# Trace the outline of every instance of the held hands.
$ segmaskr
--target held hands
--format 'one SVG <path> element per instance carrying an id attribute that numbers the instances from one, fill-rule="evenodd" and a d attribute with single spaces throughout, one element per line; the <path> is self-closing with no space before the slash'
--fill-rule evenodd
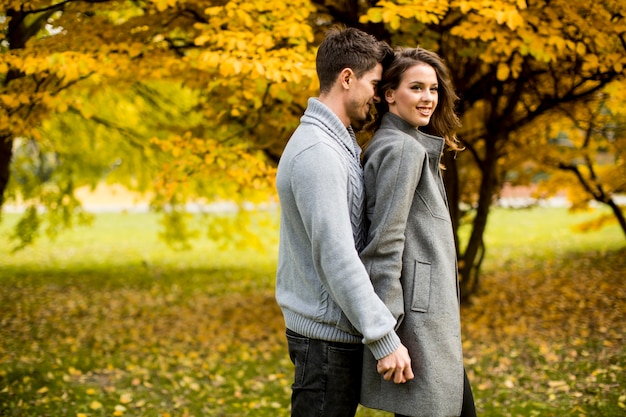
<path id="1" fill-rule="evenodd" d="M 377 372 L 383 376 L 384 380 L 389 381 L 393 380 L 393 382 L 397 384 L 404 383 L 414 378 L 411 366 L 411 360 L 409 356 L 408 351 L 404 345 L 400 344 L 400 346 L 392 353 L 378 360 L 377 367 Z"/>

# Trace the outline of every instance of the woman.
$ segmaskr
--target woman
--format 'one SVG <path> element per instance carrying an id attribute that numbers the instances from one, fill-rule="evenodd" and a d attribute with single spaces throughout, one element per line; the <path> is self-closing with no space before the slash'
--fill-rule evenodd
<path id="1" fill-rule="evenodd" d="M 409 352 L 415 378 L 403 384 L 397 384 L 390 380 L 391 370 L 377 368 L 375 359 L 368 352 L 364 360 L 361 399 L 363 405 L 392 412 L 397 416 L 426 417 L 475 416 L 473 396 L 463 366 L 456 253 L 451 219 L 440 169 L 440 159 L 444 148 L 458 150 L 455 132 L 460 126 L 459 118 L 454 112 L 456 97 L 446 67 L 435 53 L 419 48 L 396 49 L 394 61 L 384 72 L 379 87 L 380 102 L 378 106 L 379 124 L 363 155 L 366 194 L 367 218 L 369 222 L 368 243 L 361 255 L 376 291 L 398 320 L 397 332 Z M 418 130 L 428 125 L 431 135 Z"/>

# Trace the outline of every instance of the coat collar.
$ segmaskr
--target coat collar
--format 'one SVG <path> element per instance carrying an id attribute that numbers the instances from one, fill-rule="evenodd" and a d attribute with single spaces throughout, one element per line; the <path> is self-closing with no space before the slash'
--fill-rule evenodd
<path id="1" fill-rule="evenodd" d="M 380 129 L 388 128 L 397 129 L 415 138 L 426 150 L 430 158 L 431 157 L 438 161 L 443 150 L 445 142 L 442 137 L 431 135 L 420 131 L 400 117 L 393 113 L 387 112 L 382 117 Z"/>

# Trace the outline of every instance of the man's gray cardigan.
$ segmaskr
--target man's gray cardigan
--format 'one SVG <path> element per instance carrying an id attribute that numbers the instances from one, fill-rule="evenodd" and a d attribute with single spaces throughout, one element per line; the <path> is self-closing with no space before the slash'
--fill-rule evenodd
<path id="1" fill-rule="evenodd" d="M 362 258 L 376 290 L 398 320 L 398 333 L 402 342 L 409 349 L 415 379 L 400 385 L 384 380 L 376 371 L 376 360 L 365 352 L 361 399 L 363 405 L 415 417 L 459 417 L 461 410 L 464 376 L 462 354 L 456 253 L 452 226 L 439 165 L 444 143 L 442 138 L 423 134 L 395 114 L 387 113 L 364 154 L 364 171 L 366 191 L 366 211 L 370 224 L 367 247 L 362 251 Z"/>
<path id="2" fill-rule="evenodd" d="M 394 330 L 396 320 L 375 292 L 357 251 L 363 247 L 365 237 L 363 180 L 359 148 L 351 128 L 346 128 L 335 114 L 319 100 L 311 98 L 299 126 L 290 139 L 280 159 L 276 180 L 281 209 L 279 253 L 276 286 L 276 299 L 282 310 L 287 328 L 310 338 L 347 343 L 365 343 L 375 358 L 381 358 L 392 352 L 401 344 Z"/>

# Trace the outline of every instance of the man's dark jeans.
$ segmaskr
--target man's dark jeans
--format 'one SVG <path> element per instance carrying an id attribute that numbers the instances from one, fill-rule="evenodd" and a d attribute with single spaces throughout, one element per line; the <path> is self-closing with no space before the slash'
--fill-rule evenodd
<path id="1" fill-rule="evenodd" d="M 311 339 L 287 329 L 287 336 L 290 359 L 295 364 L 295 375 L 292 387 L 292 417 L 354 417 L 359 401 L 363 348 L 363 344 L 350 344 L 324 341 Z"/>

